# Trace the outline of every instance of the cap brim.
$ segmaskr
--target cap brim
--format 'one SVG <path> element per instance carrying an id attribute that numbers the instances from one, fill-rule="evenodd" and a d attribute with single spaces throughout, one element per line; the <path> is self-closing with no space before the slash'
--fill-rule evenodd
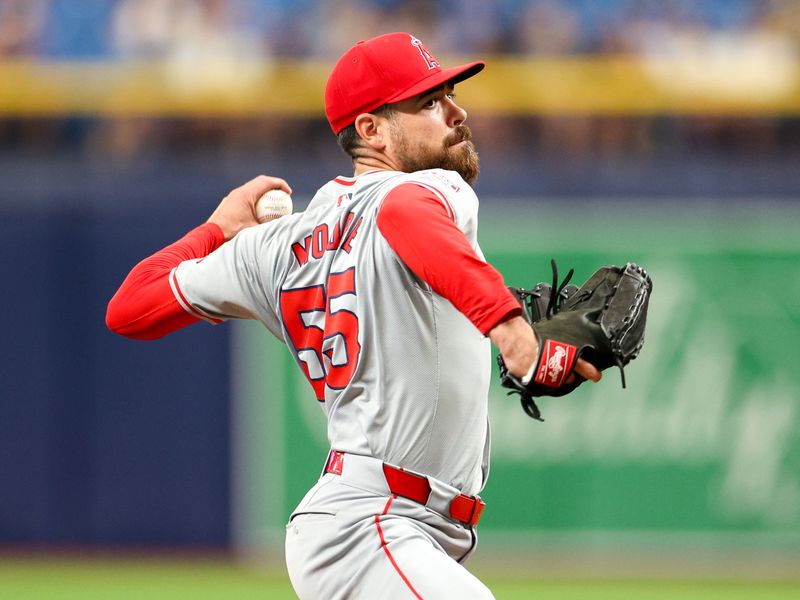
<path id="1" fill-rule="evenodd" d="M 387 103 L 393 103 L 402 101 L 432 89 L 449 82 L 455 84 L 465 80 L 479 73 L 485 66 L 484 61 L 477 61 L 461 65 L 442 70 L 421 81 L 410 88 L 396 95 L 388 100 Z"/>

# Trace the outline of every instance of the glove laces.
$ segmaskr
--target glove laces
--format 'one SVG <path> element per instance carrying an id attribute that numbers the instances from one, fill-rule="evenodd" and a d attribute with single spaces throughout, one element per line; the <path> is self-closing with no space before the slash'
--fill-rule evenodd
<path id="1" fill-rule="evenodd" d="M 563 299 L 562 294 L 572 277 L 574 273 L 574 268 L 570 269 L 561 284 L 558 283 L 558 271 L 555 259 L 551 259 L 551 265 L 553 276 L 551 289 L 551 293 L 546 311 L 546 318 L 549 319 L 559 312 Z"/>

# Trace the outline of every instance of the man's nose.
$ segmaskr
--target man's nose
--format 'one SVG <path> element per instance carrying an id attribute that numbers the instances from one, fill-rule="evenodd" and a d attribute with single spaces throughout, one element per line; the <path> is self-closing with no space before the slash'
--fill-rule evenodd
<path id="1" fill-rule="evenodd" d="M 461 124 L 466 120 L 467 116 L 467 112 L 457 104 L 450 98 L 448 107 L 449 109 L 449 124 L 452 128 Z"/>

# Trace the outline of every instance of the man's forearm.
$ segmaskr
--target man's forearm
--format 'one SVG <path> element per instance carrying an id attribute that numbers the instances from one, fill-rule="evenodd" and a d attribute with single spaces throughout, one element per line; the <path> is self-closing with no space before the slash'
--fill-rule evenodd
<path id="1" fill-rule="evenodd" d="M 161 250 L 137 264 L 131 271 L 108 304 L 106 322 L 109 329 L 123 336 L 145 340 L 156 339 L 199 320 L 198 316 L 191 314 L 178 300 L 169 281 L 171 271 L 183 261 L 206 256 L 224 243 L 224 234 L 218 226 L 213 224 L 204 224 L 190 232 L 180 240 Z"/>

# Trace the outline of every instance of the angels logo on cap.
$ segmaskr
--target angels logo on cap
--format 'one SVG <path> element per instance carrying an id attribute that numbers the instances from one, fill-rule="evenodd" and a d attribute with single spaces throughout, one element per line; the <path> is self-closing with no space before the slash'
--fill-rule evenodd
<path id="1" fill-rule="evenodd" d="M 485 67 L 485 62 L 477 61 L 445 69 L 421 41 L 409 33 L 398 32 L 381 35 L 368 40 L 359 41 L 341 57 L 330 74 L 325 91 L 325 112 L 333 132 L 337 134 L 355 121 L 359 114 L 370 112 L 385 104 L 399 102 L 430 90 L 447 82 L 455 84 L 480 72 Z"/>
<path id="2" fill-rule="evenodd" d="M 440 64 L 437 60 L 424 45 L 421 40 L 420 40 L 412 35 L 410 36 L 412 45 L 417 47 L 422 57 L 425 61 L 429 69 L 440 68 Z"/>

